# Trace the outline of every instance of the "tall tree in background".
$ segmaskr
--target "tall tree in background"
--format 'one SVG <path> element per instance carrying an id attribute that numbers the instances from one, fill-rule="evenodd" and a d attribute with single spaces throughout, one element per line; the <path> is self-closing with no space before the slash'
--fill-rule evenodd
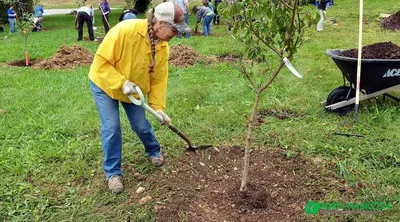
<path id="1" fill-rule="evenodd" d="M 34 8 L 34 0 L 0 0 L 0 23 L 4 23 L 7 24 L 8 22 L 7 11 L 10 5 L 10 3 L 14 3 L 14 8 L 16 11 L 18 15 L 22 15 L 23 12 L 33 12 Z"/>

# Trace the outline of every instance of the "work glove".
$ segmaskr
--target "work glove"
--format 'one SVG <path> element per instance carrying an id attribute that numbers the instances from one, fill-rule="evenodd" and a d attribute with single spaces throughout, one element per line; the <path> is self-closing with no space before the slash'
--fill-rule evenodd
<path id="1" fill-rule="evenodd" d="M 171 121 L 167 114 L 162 111 L 157 111 L 157 113 L 161 115 L 163 119 L 163 121 L 160 121 L 161 125 L 168 125 L 166 126 L 170 125 Z"/>
<path id="2" fill-rule="evenodd" d="M 136 87 L 136 84 L 127 80 L 126 80 L 122 88 L 123 93 L 126 95 L 136 94 L 138 93 L 135 87 Z"/>

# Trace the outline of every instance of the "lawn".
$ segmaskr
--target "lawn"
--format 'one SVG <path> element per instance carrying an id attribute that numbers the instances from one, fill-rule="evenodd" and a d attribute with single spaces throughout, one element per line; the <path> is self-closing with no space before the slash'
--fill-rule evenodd
<path id="1" fill-rule="evenodd" d="M 24 46 L 22 37 L 18 35 L 9 35 L 7 31 L 0 34 L 0 64 L 0 157 L 2 178 L 0 182 L 0 221 L 110 221 L 154 221 L 156 214 L 151 204 L 141 205 L 131 199 L 141 181 L 134 177 L 136 172 L 151 178 L 167 170 L 154 168 L 144 154 L 142 144 L 131 131 L 122 110 L 123 154 L 123 165 L 125 172 L 125 192 L 119 195 L 113 195 L 108 192 L 101 165 L 102 159 L 99 118 L 89 89 L 88 76 L 89 66 L 76 67 L 71 70 L 45 70 L 8 66 L 6 62 L 24 59 Z M 326 28 L 319 33 L 313 28 L 306 32 L 307 39 L 291 62 L 305 78 L 299 80 L 285 68 L 262 98 L 260 110 L 287 110 L 297 113 L 296 117 L 283 120 L 270 115 L 265 117 L 263 124 L 258 125 L 254 134 L 253 146 L 263 149 L 281 149 L 288 155 L 299 153 L 306 158 L 316 160 L 321 168 L 327 167 L 356 190 L 352 202 L 373 201 L 387 201 L 393 208 L 384 214 L 354 215 L 337 216 L 341 220 L 368 221 L 400 221 L 400 215 L 400 170 L 399 103 L 387 99 L 382 105 L 373 100 L 361 102 L 355 132 L 365 134 L 363 138 L 334 136 L 335 129 L 346 130 L 341 124 L 353 120 L 353 112 L 343 117 L 325 111 L 321 104 L 332 90 L 343 84 L 341 72 L 331 59 L 323 53 L 326 49 L 337 48 L 348 49 L 358 47 L 358 6 L 354 1 L 342 0 L 336 2 L 327 12 Z M 225 62 L 209 64 L 199 62 L 184 69 L 170 66 L 167 100 L 167 111 L 174 125 L 189 135 L 195 144 L 212 144 L 216 147 L 243 146 L 246 132 L 246 125 L 252 106 L 254 95 L 248 83 L 233 66 Z M 77 34 L 73 27 L 74 16 L 69 15 L 46 16 L 43 23 L 45 31 L 31 34 L 28 41 L 31 59 L 45 59 L 53 56 L 62 44 L 72 46 L 76 44 L 95 52 L 99 45 L 95 42 L 86 41 L 76 42 Z M 209 37 L 195 36 L 189 39 L 172 39 L 169 46 L 180 44 L 189 45 L 202 56 L 242 55 L 241 43 L 229 35 L 226 24 L 211 28 L 216 35 Z M 396 0 L 381 1 L 372 0 L 364 2 L 364 28 L 363 45 L 391 41 L 400 46 L 399 32 L 382 30 L 379 25 L 379 13 L 394 13 L 400 9 L 400 3 Z M 167 155 L 167 164 L 176 165 L 175 161 L 184 156 L 184 142 L 165 127 L 161 127 L 153 117 L 148 116 Z M 119 14 L 116 10 L 110 17 L 111 27 L 117 23 Z M 333 193 L 324 197 L 324 200 L 337 200 Z M 318 215 L 307 220 L 326 220 Z M 196 20 L 192 15 L 189 22 L 193 28 Z M 331 18 L 336 18 L 338 25 L 331 24 Z M 390 93 L 400 98 L 400 91 Z M 103 31 L 100 27 L 96 36 Z M 309 10 L 317 10 L 310 5 Z M 96 22 L 102 20 L 97 16 Z"/>

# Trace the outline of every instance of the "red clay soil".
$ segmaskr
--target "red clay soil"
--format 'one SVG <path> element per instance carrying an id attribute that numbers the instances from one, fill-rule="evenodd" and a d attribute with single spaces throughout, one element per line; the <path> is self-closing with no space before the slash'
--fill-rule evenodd
<path id="1" fill-rule="evenodd" d="M 389 30 L 400 30 L 400 11 L 396 12 L 398 13 L 393 14 L 386 18 L 381 21 L 381 25 L 384 29 Z"/>
<path id="2" fill-rule="evenodd" d="M 400 46 L 396 45 L 391 42 L 382 42 L 380 43 L 376 43 L 371 45 L 365 46 L 362 49 L 362 58 L 365 59 L 400 59 Z M 358 49 L 351 49 L 342 52 L 342 56 L 354 58 L 358 58 Z"/>
<path id="3" fill-rule="evenodd" d="M 249 185 L 246 194 L 239 191 L 244 148 L 235 146 L 233 147 L 222 147 L 199 151 L 195 153 L 187 153 L 172 163 L 167 163 L 159 175 L 152 175 L 146 179 L 146 183 L 153 192 L 151 195 L 157 222 L 172 221 L 208 222 L 221 221 L 303 221 L 307 218 L 304 207 L 309 200 L 320 200 L 333 193 L 338 194 L 341 202 L 352 198 L 354 193 L 351 188 L 320 163 L 318 165 L 298 154 L 291 157 L 286 156 L 281 149 L 263 150 L 256 148 L 251 152 L 251 168 L 249 174 Z M 138 201 L 141 197 L 132 190 L 131 197 L 134 202 Z"/>
<path id="4" fill-rule="evenodd" d="M 182 44 L 178 44 L 171 47 L 170 52 L 169 63 L 174 66 L 182 68 L 184 68 L 191 65 L 195 65 L 197 57 L 199 56 L 197 52 L 192 48 L 188 46 Z"/>
<path id="5" fill-rule="evenodd" d="M 94 56 L 89 50 L 83 47 L 75 45 L 73 47 L 69 47 L 62 45 L 58 50 L 56 55 L 51 58 L 43 60 L 32 65 L 33 68 L 42 69 L 70 69 L 76 66 L 86 65 L 90 65 L 92 63 Z"/>

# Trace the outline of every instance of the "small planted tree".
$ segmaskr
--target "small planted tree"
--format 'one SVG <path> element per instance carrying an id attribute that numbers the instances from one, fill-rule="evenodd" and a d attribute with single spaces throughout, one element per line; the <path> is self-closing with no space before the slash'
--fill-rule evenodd
<path id="1" fill-rule="evenodd" d="M 28 39 L 32 31 L 34 17 L 32 13 L 24 12 L 23 12 L 19 19 L 18 29 L 21 36 L 22 36 L 24 40 L 25 60 L 25 65 L 28 66 L 29 66 L 30 62 L 29 61 L 28 42 Z"/>
<path id="2" fill-rule="evenodd" d="M 256 121 L 256 117 L 261 95 L 271 84 L 280 72 L 293 56 L 304 40 L 304 33 L 306 28 L 316 23 L 316 13 L 299 6 L 299 0 L 242 0 L 235 2 L 224 1 L 221 6 L 223 18 L 227 20 L 231 27 L 233 36 L 244 44 L 245 52 L 244 57 L 237 62 L 233 64 L 248 81 L 255 93 L 255 97 L 250 119 L 248 123 L 247 133 L 245 143 L 245 150 L 244 161 L 240 191 L 247 191 L 248 176 L 253 129 Z"/>

